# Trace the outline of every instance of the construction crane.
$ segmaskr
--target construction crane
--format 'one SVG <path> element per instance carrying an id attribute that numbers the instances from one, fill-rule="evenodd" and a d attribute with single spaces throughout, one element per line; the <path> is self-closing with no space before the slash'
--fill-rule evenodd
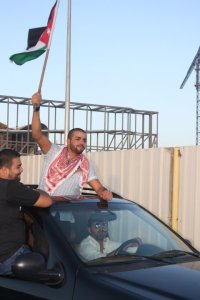
<path id="1" fill-rule="evenodd" d="M 200 143 L 200 84 L 199 80 L 200 66 L 200 46 L 191 64 L 183 81 L 180 87 L 181 90 L 184 86 L 187 80 L 191 74 L 194 69 L 195 69 L 196 73 L 196 82 L 194 86 L 195 86 L 196 90 L 196 145 L 199 145 Z"/>

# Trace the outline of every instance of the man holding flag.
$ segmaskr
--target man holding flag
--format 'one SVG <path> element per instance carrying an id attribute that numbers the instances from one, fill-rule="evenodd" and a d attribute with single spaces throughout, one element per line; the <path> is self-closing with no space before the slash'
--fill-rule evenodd
<path id="1" fill-rule="evenodd" d="M 17 65 L 21 65 L 28 61 L 35 59 L 41 55 L 46 51 L 46 55 L 41 78 L 38 90 L 32 97 L 33 108 L 34 106 L 32 125 L 32 133 L 33 137 L 36 141 L 45 155 L 44 160 L 39 188 L 45 191 L 51 195 L 73 195 L 75 196 L 81 193 L 84 184 L 88 183 L 103 200 L 112 200 L 112 193 L 102 186 L 96 175 L 92 165 L 82 153 L 85 149 L 86 145 L 86 132 L 82 129 L 79 128 L 73 129 L 68 133 L 67 146 L 61 147 L 51 143 L 47 137 L 42 134 L 39 113 L 41 98 L 41 88 L 48 56 L 55 21 L 59 3 L 60 0 L 57 0 L 52 9 L 46 27 L 35 28 L 29 30 L 27 51 L 15 54 L 10 57 L 10 60 L 15 62 Z"/>
<path id="2" fill-rule="evenodd" d="M 41 178 L 38 188 L 44 190 L 52 196 L 62 196 L 60 195 L 78 196 L 82 191 L 84 184 L 88 183 L 94 190 L 101 199 L 108 201 L 112 199 L 112 193 L 103 186 L 97 178 L 93 167 L 86 156 L 82 154 L 86 146 L 86 132 L 80 128 L 75 128 L 69 131 L 67 139 L 67 146 L 59 146 L 51 142 L 46 135 L 41 132 L 41 125 L 39 113 L 41 100 L 41 94 L 38 92 L 32 96 L 33 111 L 32 126 L 32 137 L 39 145 L 44 155 L 44 160 L 42 169 Z"/>

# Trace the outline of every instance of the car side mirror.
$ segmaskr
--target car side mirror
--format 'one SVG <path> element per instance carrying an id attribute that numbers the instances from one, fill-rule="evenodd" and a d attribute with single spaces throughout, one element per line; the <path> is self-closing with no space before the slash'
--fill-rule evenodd
<path id="1" fill-rule="evenodd" d="M 49 285 L 57 285 L 61 284 L 64 278 L 64 271 L 62 265 L 59 263 L 56 264 L 54 268 L 50 270 L 46 269 L 46 262 L 44 257 L 39 253 L 33 252 L 29 252 L 31 253 L 26 253 L 19 256 L 17 258 L 14 263 L 12 267 L 12 271 L 14 275 L 16 278 L 24 280 L 37 281 L 45 283 Z"/>

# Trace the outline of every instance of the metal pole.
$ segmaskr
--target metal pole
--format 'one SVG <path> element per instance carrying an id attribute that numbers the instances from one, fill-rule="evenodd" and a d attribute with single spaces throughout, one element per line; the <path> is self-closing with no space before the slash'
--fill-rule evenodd
<path id="1" fill-rule="evenodd" d="M 70 124 L 70 78 L 71 60 L 71 0 L 68 0 L 68 11 L 67 30 L 67 45 L 66 64 L 66 86 L 65 105 L 65 133 L 64 135 L 65 141 L 66 143 L 66 138 L 69 130 Z"/>
<path id="2" fill-rule="evenodd" d="M 172 200 L 172 223 L 171 225 L 173 229 L 177 232 L 178 232 L 178 228 L 179 214 L 178 216 L 179 210 L 179 191 L 180 187 L 179 182 L 180 184 L 180 159 L 181 155 L 180 150 L 179 148 L 175 147 L 173 151 L 173 181 Z"/>
<path id="3" fill-rule="evenodd" d="M 196 91 L 196 145 L 199 145 L 200 139 L 200 99 L 199 95 L 200 89 L 199 74 L 200 70 L 200 58 L 197 58 L 196 63 L 196 69 L 195 67 L 196 73 L 196 85 L 195 83 Z"/>

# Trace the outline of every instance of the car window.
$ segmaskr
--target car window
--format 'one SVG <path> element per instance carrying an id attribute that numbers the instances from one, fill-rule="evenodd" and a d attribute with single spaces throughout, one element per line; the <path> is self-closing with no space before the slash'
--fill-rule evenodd
<path id="1" fill-rule="evenodd" d="M 49 246 L 47 240 L 45 236 L 44 231 L 40 223 L 29 213 L 25 210 L 23 208 L 23 210 L 21 213 L 21 217 L 24 221 L 26 226 L 27 236 L 27 243 L 31 249 L 32 251 L 41 253 L 47 260 L 49 253 Z"/>
<path id="2" fill-rule="evenodd" d="M 112 257 L 115 259 L 123 254 L 140 256 L 141 255 L 151 256 L 161 252 L 178 249 L 186 251 L 192 251 L 189 247 L 169 229 L 150 214 L 135 204 L 113 203 L 109 203 L 107 208 L 100 208 L 97 203 L 83 203 L 75 204 L 63 203 L 52 206 L 50 210 L 51 215 L 54 219 L 61 230 L 63 235 L 73 248 L 82 261 L 89 262 L 102 257 Z M 117 250 L 123 245 L 122 249 Z"/>

